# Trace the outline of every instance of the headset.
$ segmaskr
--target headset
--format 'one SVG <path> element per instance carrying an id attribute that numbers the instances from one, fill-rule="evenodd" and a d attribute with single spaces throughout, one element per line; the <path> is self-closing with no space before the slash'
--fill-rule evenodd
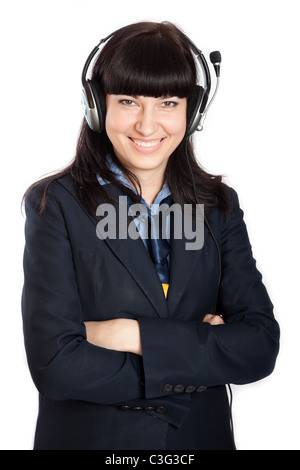
<path id="1" fill-rule="evenodd" d="M 186 137 L 192 135 L 196 130 L 201 131 L 208 111 L 214 99 L 218 89 L 220 72 L 221 56 L 220 51 L 215 51 L 210 54 L 210 60 L 214 67 L 217 79 L 217 85 L 213 96 L 207 105 L 211 89 L 211 76 L 209 67 L 204 55 L 189 38 L 185 36 L 202 72 L 204 85 L 196 85 L 189 100 L 187 111 L 187 116 Z M 87 59 L 82 72 L 82 104 L 85 118 L 89 126 L 93 131 L 101 133 L 105 128 L 106 101 L 104 92 L 99 84 L 93 79 L 88 79 L 87 76 L 90 65 L 92 61 L 102 45 L 106 42 L 120 30 L 117 30 L 101 40 L 97 46 L 92 51 Z"/>

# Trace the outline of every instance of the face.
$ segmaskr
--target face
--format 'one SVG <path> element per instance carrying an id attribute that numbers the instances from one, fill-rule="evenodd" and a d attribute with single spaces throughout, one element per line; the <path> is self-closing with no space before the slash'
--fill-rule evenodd
<path id="1" fill-rule="evenodd" d="M 106 131 L 116 154 L 123 165 L 137 175 L 141 171 L 165 170 L 169 157 L 184 138 L 186 127 L 186 112 L 187 102 L 186 98 L 170 97 L 155 98 L 151 97 L 119 95 L 107 95 Z"/>

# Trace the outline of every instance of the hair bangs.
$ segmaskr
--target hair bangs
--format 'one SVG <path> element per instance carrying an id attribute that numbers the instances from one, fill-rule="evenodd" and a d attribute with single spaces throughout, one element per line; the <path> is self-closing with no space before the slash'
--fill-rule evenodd
<path id="1" fill-rule="evenodd" d="M 179 47 L 167 38 L 160 35 L 147 34 L 139 36 L 126 41 L 122 46 L 117 47 L 113 58 L 105 68 L 102 77 L 102 86 L 106 94 L 123 94 L 131 96 L 147 96 L 151 97 L 172 96 L 177 96 L 181 98 L 189 97 L 196 83 L 196 69 L 194 60 L 191 52 Z"/>

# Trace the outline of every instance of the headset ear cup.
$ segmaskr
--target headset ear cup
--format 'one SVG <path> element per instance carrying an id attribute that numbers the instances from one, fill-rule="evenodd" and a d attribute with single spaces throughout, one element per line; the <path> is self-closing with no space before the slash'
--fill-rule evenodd
<path id="1" fill-rule="evenodd" d="M 93 93 L 95 104 L 97 109 L 98 119 L 99 122 L 97 131 L 100 133 L 104 131 L 105 127 L 106 105 L 106 98 L 100 86 L 94 79 L 89 82 Z"/>
<path id="2" fill-rule="evenodd" d="M 186 136 L 190 135 L 196 130 L 199 123 L 201 117 L 200 112 L 201 114 L 201 105 L 203 100 L 204 94 L 204 88 L 198 85 L 196 85 L 188 101 L 187 112 L 187 117 Z"/>

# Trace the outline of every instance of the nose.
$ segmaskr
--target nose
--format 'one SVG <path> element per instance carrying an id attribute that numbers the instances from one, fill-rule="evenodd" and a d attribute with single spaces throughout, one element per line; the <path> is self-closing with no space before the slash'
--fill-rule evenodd
<path id="1" fill-rule="evenodd" d="M 137 119 L 135 125 L 135 130 L 141 134 L 145 137 L 153 135 L 157 132 L 159 125 L 157 121 L 157 119 L 155 115 L 155 110 L 151 107 L 143 107 L 140 111 L 137 117 Z"/>

